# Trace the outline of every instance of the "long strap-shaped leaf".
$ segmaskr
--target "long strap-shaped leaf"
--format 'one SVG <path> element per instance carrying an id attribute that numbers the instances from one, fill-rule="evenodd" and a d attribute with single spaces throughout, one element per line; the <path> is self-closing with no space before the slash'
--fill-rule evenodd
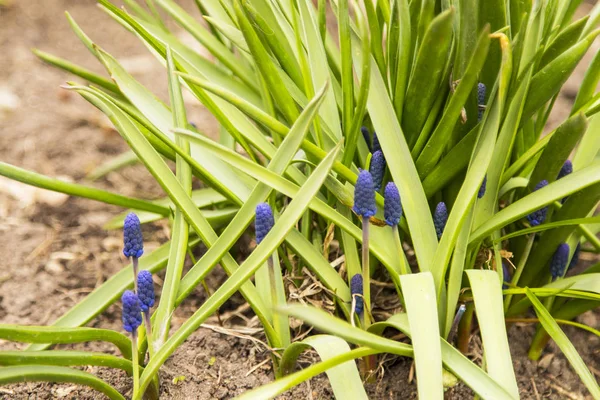
<path id="1" fill-rule="evenodd" d="M 414 357 L 416 366 L 417 380 L 419 399 L 443 399 L 442 362 L 440 343 L 439 339 L 440 335 L 437 311 L 436 290 L 431 272 L 421 272 L 423 273 L 404 275 L 400 277 L 401 286 L 408 315 L 412 335 L 412 343 L 414 350 Z"/>
<path id="2" fill-rule="evenodd" d="M 501 286 L 496 272 L 489 270 L 479 270 L 471 269 L 466 271 L 473 293 L 478 320 L 482 338 L 487 369 L 490 376 L 500 385 L 515 398 L 519 398 L 519 389 L 517 385 L 509 348 L 506 330 L 506 324 L 504 320 L 503 301 Z"/>
<path id="3" fill-rule="evenodd" d="M 294 371 L 297 359 L 304 350 L 311 348 L 317 351 L 322 361 L 330 360 L 336 357 L 350 352 L 350 348 L 347 342 L 338 337 L 330 335 L 316 335 L 307 338 L 300 342 L 295 342 L 287 348 L 282 356 L 281 363 L 282 375 L 288 375 Z M 336 399 L 345 399 L 349 400 L 368 399 L 355 363 L 351 361 L 347 361 L 326 371 Z M 252 395 L 256 399 L 261 398 L 256 396 L 267 394 L 264 391 L 260 393 L 256 392 Z M 296 386 L 301 382 L 295 381 Z"/>
<path id="4" fill-rule="evenodd" d="M 131 343 L 129 339 L 122 334 L 114 331 L 103 329 L 77 327 L 73 328 L 63 327 L 39 326 L 29 326 L 5 324 L 0 324 L 0 339 L 29 343 L 37 343 L 41 344 L 46 343 L 54 344 L 75 343 L 94 341 L 106 341 L 112 343 L 117 346 L 125 358 L 131 359 Z"/>
<path id="5" fill-rule="evenodd" d="M 121 369 L 131 376 L 132 370 L 132 364 L 129 360 L 104 353 L 84 351 L 73 351 L 53 350 L 51 351 L 37 351 L 33 352 L 25 351 L 0 351 L 0 365 L 4 366 L 15 365 L 28 365 L 32 364 L 41 365 L 68 366 L 84 366 L 89 365 L 107 367 Z"/>
<path id="6" fill-rule="evenodd" d="M 187 337 L 191 334 L 234 293 L 241 288 L 264 263 L 273 252 L 284 240 L 286 236 L 306 210 L 311 200 L 321 187 L 332 166 L 335 159 L 340 152 L 341 142 L 319 165 L 303 186 L 299 193 L 291 202 L 272 229 L 242 265 L 232 275 L 180 328 L 153 357 L 147 365 L 141 378 L 140 391 L 133 396 L 134 400 L 140 400 L 145 389 L 150 383 L 160 367 Z"/>
<path id="7" fill-rule="evenodd" d="M 120 394 L 117 390 L 102 380 L 91 374 L 75 369 L 58 366 L 34 365 L 28 365 L 26 366 L 13 366 L 0 368 L 0 384 L 4 384 L 24 382 L 68 382 L 88 386 L 104 394 L 111 400 L 125 400 L 125 397 Z"/>
<path id="8" fill-rule="evenodd" d="M 595 400 L 600 399 L 600 388 L 594 376 L 590 371 L 572 343 L 561 329 L 545 307 L 531 291 L 527 290 L 526 294 L 533 305 L 536 313 L 542 325 L 558 346 L 569 361 L 574 370 L 580 377 L 592 395 Z"/>

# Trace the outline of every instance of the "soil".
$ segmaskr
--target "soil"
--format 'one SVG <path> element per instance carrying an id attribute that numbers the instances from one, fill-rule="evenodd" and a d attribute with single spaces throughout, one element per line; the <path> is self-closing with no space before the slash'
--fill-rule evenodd
<path id="1" fill-rule="evenodd" d="M 136 197 L 157 198 L 165 195 L 142 166 L 129 166 L 90 184 L 85 177 L 90 170 L 128 149 L 102 114 L 78 96 L 58 87 L 72 76 L 43 64 L 29 51 L 33 47 L 63 57 L 97 72 L 104 71 L 71 31 L 63 13 L 67 9 L 89 36 L 120 60 L 141 82 L 150 86 L 159 96 L 166 97 L 166 78 L 164 70 L 138 41 L 113 21 L 91 0 L 57 0 L 45 2 L 22 0 L 0 9 L 0 111 L 0 160 L 28 169 Z M 51 323 L 126 264 L 121 253 L 121 232 L 103 230 L 103 224 L 122 210 L 92 201 L 53 194 L 0 178 L 0 323 L 41 325 Z M 214 318 L 190 337 L 167 362 L 161 371 L 161 399 L 227 399 L 273 380 L 269 353 L 262 343 L 264 339 L 256 320 L 244 307 L 240 297 L 234 297 L 222 310 L 226 329 L 221 329 Z M 517 323 L 509 331 L 512 355 L 523 399 L 587 399 L 588 393 L 556 346 L 550 345 L 540 363 L 527 359 L 527 348 L 534 331 L 532 326 Z M 416 381 L 409 382 L 412 360 L 387 356 L 376 383 L 367 386 L 371 399 L 416 399 Z M 89 389 L 67 384 L 28 383 L 0 387 L 0 399 L 95 399 L 103 397 Z M 600 370 L 599 337 L 568 327 L 564 329 L 595 374 Z M 333 397 L 327 379 L 322 375 L 280 397 L 288 399 L 328 399 Z M 563 119 L 590 58 L 566 85 L 558 101 L 552 124 Z M 125 374 L 104 368 L 86 367 L 86 371 L 96 374 L 125 395 L 130 394 L 131 381 Z M 150 251 L 168 239 L 168 224 L 159 222 L 144 230 L 146 251 Z M 217 126 L 213 118 L 194 102 L 188 101 L 189 117 L 206 131 L 216 133 Z M 120 305 L 113 305 L 88 326 L 120 330 Z M 180 324 L 207 296 L 200 288 L 174 315 L 174 324 Z M 115 349 L 105 344 L 90 343 L 62 348 L 99 351 L 116 354 Z M 447 391 L 447 399 L 472 398 L 472 393 L 461 384 Z M 599 328 L 598 313 L 589 312 L 579 319 L 595 328 Z M 209 287 L 216 287 L 224 280 L 224 274 L 216 272 L 208 278 Z M 0 340 L 0 350 L 19 349 L 25 345 Z M 474 335 L 471 357 L 481 359 L 481 347 Z M 192 0 L 181 2 L 197 16 Z M 188 36 L 179 33 L 185 40 L 191 42 Z"/>

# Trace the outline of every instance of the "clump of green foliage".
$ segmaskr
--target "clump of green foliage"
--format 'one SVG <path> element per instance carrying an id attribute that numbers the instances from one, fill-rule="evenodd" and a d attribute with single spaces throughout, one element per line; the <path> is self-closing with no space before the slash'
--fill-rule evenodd
<path id="1" fill-rule="evenodd" d="M 600 398 L 599 385 L 559 325 L 570 324 L 598 333 L 571 320 L 600 301 L 600 263 L 574 276 L 564 277 L 576 250 L 600 252 L 598 217 L 592 216 L 600 200 L 600 95 L 594 92 L 600 78 L 600 54 L 593 57 L 568 118 L 550 132 L 544 131 L 559 91 L 599 33 L 600 5 L 584 18 L 572 21 L 581 0 L 385 0 L 359 2 L 347 0 L 229 0 L 196 0 L 201 17 L 194 17 L 172 0 L 148 0 L 146 8 L 131 0 L 122 9 L 105 0 L 99 4 L 119 24 L 138 37 L 165 66 L 171 100 L 166 105 L 130 75 L 116 59 L 93 42 L 67 13 L 68 19 L 78 37 L 106 69 L 110 79 L 36 49 L 38 57 L 81 78 L 86 84 L 69 82 L 65 88 L 76 92 L 108 116 L 132 151 L 100 167 L 95 176 L 133 162 L 143 163 L 168 196 L 157 201 L 130 198 L 79 184 L 66 183 L 2 163 L 0 174 L 31 184 L 136 210 L 143 223 L 171 217 L 171 240 L 139 260 L 140 269 L 166 272 L 160 300 L 152 318 L 152 349 L 131 398 L 156 397 L 159 368 L 195 330 L 238 290 L 260 321 L 273 352 L 274 382 L 239 396 L 245 399 L 267 399 L 326 371 L 337 399 L 365 399 L 366 394 L 355 359 L 363 358 L 362 378 L 369 380 L 379 352 L 414 358 L 420 399 L 442 399 L 445 379 L 452 374 L 484 399 L 514 399 L 519 397 L 505 326 L 533 311 L 539 324 L 529 355 L 537 359 L 550 338 L 557 343 L 594 398 Z M 23 352 L 0 352 L 0 375 L 0 383 L 28 380 L 70 381 L 89 385 L 118 400 L 124 396 L 94 376 L 69 367 L 85 364 L 111 366 L 133 373 L 132 359 L 144 363 L 144 357 L 132 357 L 127 338 L 121 334 L 83 327 L 134 285 L 129 266 L 103 284 L 49 327 L 0 326 L 1 338 L 35 343 Z M 335 313 L 291 303 L 284 283 L 284 273 L 300 279 L 304 268 L 317 278 L 335 303 Z M 230 276 L 177 330 L 171 330 L 171 314 L 218 264 Z M 255 208 L 266 201 L 273 211 L 275 223 L 240 266 L 230 252 L 255 218 Z M 188 122 L 181 90 L 187 90 L 214 115 L 220 125 L 219 143 Z M 392 284 L 403 311 L 384 320 L 377 318 L 377 300 L 369 285 L 372 274 Z M 99 339 L 115 342 L 123 357 L 48 349 L 51 344 Z M 463 356 L 476 321 L 482 339 L 485 361 L 483 368 Z M 400 193 L 402 220 L 387 217 L 383 194 L 391 181 Z M 191 49 L 166 27 L 166 18 L 171 18 L 210 53 L 210 58 Z M 293 342 L 288 320 L 292 316 L 324 333 Z M 295 373 L 296 358 L 308 347 L 317 350 L 322 361 Z M 370 170 L 376 178 L 360 187 L 367 209 L 353 202 L 359 170 Z M 182 270 L 187 253 L 201 242 L 209 249 L 184 276 Z M 344 256 L 341 266 L 330 258 L 331 241 L 336 240 Z M 382 335 L 387 328 L 402 331 L 408 339 L 398 342 Z M 139 352 L 145 354 L 144 326 L 138 334 Z M 119 229 L 127 211 L 106 224 Z M 193 178 L 203 182 L 204 188 L 192 191 Z M 336 25 L 327 26 L 328 14 L 335 16 Z"/>

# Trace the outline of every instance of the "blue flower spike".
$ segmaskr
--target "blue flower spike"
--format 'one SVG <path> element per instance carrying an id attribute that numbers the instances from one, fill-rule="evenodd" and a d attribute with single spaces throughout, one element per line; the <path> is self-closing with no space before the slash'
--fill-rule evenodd
<path id="1" fill-rule="evenodd" d="M 255 221 L 256 243 L 260 244 L 267 235 L 274 225 L 274 219 L 272 210 L 268 203 L 261 203 L 256 206 L 255 213 Z"/>
<path id="2" fill-rule="evenodd" d="M 140 258 L 143 253 L 143 240 L 140 221 L 135 213 L 130 213 L 125 217 L 123 230 L 124 238 L 124 247 L 123 252 L 126 257 Z"/>
<path id="3" fill-rule="evenodd" d="M 579 260 L 580 251 L 581 249 L 581 245 L 582 244 L 578 243 L 575 249 L 572 257 L 567 270 L 569 271 L 570 270 L 576 266 Z"/>
<path id="4" fill-rule="evenodd" d="M 507 283 L 511 282 L 511 277 L 510 273 L 509 268 L 504 262 L 502 262 L 503 272 L 503 281 L 506 282 L 506 283 L 503 283 L 502 288 L 503 289 L 508 289 L 509 287 Z"/>
<path id="5" fill-rule="evenodd" d="M 362 217 L 368 218 L 375 215 L 376 213 L 375 191 L 373 179 L 371 173 L 363 169 L 359 174 L 356 182 L 354 194 L 354 204 L 353 209 L 355 213 Z"/>
<path id="6" fill-rule="evenodd" d="M 570 249 L 567 243 L 561 243 L 558 247 L 553 256 L 551 260 L 550 267 L 550 271 L 553 281 L 563 276 L 565 272 L 569 258 Z"/>
<path id="7" fill-rule="evenodd" d="M 370 133 L 367 127 L 363 126 L 362 128 L 361 126 L 361 132 L 369 150 L 370 152 L 372 148 L 371 137 Z"/>
<path id="8" fill-rule="evenodd" d="M 359 316 L 361 315 L 364 309 L 363 290 L 363 279 L 361 274 L 355 274 L 351 279 L 350 285 L 351 287 L 351 293 L 354 305 L 353 311 Z"/>
<path id="9" fill-rule="evenodd" d="M 557 179 L 560 179 L 572 173 L 573 171 L 573 166 L 571 161 L 570 160 L 566 160 L 561 168 L 557 177 Z"/>
<path id="10" fill-rule="evenodd" d="M 379 191 L 381 187 L 386 167 L 386 161 L 382 151 L 378 150 L 373 154 L 370 162 L 369 171 L 371 174 L 374 183 L 374 187 L 375 191 Z"/>
<path id="11" fill-rule="evenodd" d="M 479 84 L 478 82 L 477 98 L 478 104 L 478 123 L 482 118 L 484 113 L 485 107 L 486 85 L 480 82 Z"/>
<path id="12" fill-rule="evenodd" d="M 477 195 L 478 199 L 480 199 L 484 197 L 486 191 L 487 179 L 487 173 L 484 178 L 480 187 Z"/>
<path id="13" fill-rule="evenodd" d="M 383 150 L 381 148 L 381 146 L 376 132 L 373 133 L 372 148 L 372 153 Z"/>
<path id="14" fill-rule="evenodd" d="M 128 290 L 123 293 L 122 298 L 122 305 L 123 309 L 122 314 L 122 318 L 123 326 L 124 330 L 135 335 L 137 329 L 142 323 L 142 318 L 140 302 L 138 297 L 133 291 Z"/>
<path id="15" fill-rule="evenodd" d="M 545 220 L 546 218 L 548 207 L 546 206 L 527 215 L 527 218 L 531 226 L 533 227 L 541 225 Z M 533 191 L 536 191 L 548 185 L 548 180 L 541 180 L 535 187 Z"/>
<path id="16" fill-rule="evenodd" d="M 398 225 L 402 216 L 402 207 L 400 195 L 398 190 L 396 186 L 393 182 L 389 182 L 385 187 L 384 196 L 384 217 L 386 224 L 393 227 Z"/>
<path id="17" fill-rule="evenodd" d="M 154 285 L 151 272 L 146 270 L 141 270 L 138 275 L 138 296 L 140 303 L 141 310 L 146 314 L 152 308 L 155 302 L 155 298 Z"/>
<path id="18" fill-rule="evenodd" d="M 435 229 L 439 241 L 442 235 L 448 219 L 448 213 L 446 205 L 444 202 L 439 202 L 436 207 L 433 218 Z"/>

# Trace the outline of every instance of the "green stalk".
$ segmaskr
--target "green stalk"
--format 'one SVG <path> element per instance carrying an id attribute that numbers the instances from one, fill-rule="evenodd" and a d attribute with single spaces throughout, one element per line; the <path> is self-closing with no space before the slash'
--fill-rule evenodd
<path id="1" fill-rule="evenodd" d="M 397 225 L 393 225 L 392 229 L 395 243 L 396 247 L 396 253 L 400 258 L 400 267 L 402 275 L 410 274 L 411 271 L 406 261 L 403 250 L 401 240 L 399 234 L 399 230 Z"/>
<path id="2" fill-rule="evenodd" d="M 369 315 L 371 311 L 370 292 L 370 276 L 369 253 L 369 217 L 362 217 L 362 266 L 363 288 L 363 294 L 365 309 L 363 312 L 363 327 L 366 331 L 370 325 L 370 319 Z"/>
<path id="3" fill-rule="evenodd" d="M 137 330 L 132 333 L 132 355 L 133 377 L 133 396 L 134 398 L 139 391 L 139 361 L 137 349 Z"/>
<path id="4" fill-rule="evenodd" d="M 153 340 L 152 336 L 152 332 L 150 314 L 150 310 L 147 311 L 149 312 L 143 312 L 144 323 L 145 325 L 147 342 L 148 346 L 148 351 L 151 358 L 154 353 Z"/>
<path id="5" fill-rule="evenodd" d="M 514 275 L 511 281 L 511 286 L 517 286 L 518 282 L 526 264 L 534 242 L 535 236 L 534 232 L 528 239 L 520 260 Z M 511 303 L 513 295 L 510 294 L 505 297 L 504 303 L 504 307 L 505 313 L 507 312 Z"/>

